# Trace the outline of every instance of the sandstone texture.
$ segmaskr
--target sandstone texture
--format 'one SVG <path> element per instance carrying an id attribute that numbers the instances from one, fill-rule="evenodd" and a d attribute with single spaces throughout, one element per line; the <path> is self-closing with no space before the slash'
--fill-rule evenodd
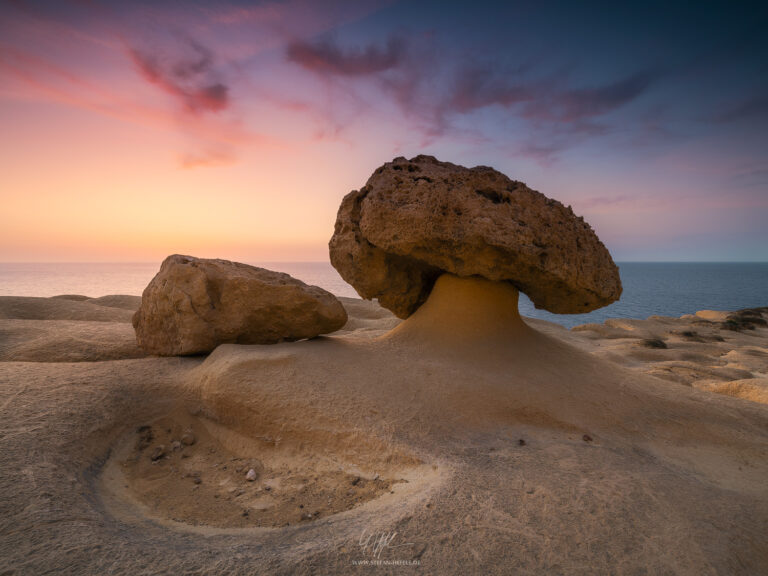
<path id="1" fill-rule="evenodd" d="M 378 168 L 362 189 L 350 193 L 343 199 L 329 246 L 331 262 L 340 274 L 365 299 L 377 298 L 380 304 L 402 318 L 408 317 L 425 301 L 438 277 L 446 272 L 461 276 L 478 276 L 495 281 L 507 281 L 529 296 L 535 306 L 556 313 L 582 313 L 594 310 L 617 300 L 622 290 L 618 270 L 608 251 L 588 224 L 571 209 L 488 167 L 480 166 L 470 169 L 422 155 L 408 160 L 400 157 Z"/>
<path id="2" fill-rule="evenodd" d="M 164 261 L 159 272 L 144 291 L 140 307 L 133 317 L 137 341 L 144 350 L 157 355 L 186 355 L 210 352 L 221 343 L 266 344 L 310 338 L 338 330 L 347 322 L 347 315 L 341 303 L 330 293 L 316 286 L 310 286 L 286 274 L 220 259 L 201 259 L 173 254 Z"/>

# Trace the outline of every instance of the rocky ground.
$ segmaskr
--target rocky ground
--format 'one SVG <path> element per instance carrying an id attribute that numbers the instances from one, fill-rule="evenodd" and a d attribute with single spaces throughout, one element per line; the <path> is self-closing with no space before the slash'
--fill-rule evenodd
<path id="1" fill-rule="evenodd" d="M 703 311 L 677 318 L 654 316 L 644 320 L 632 319 L 609 319 L 603 324 L 588 324 L 575 327 L 566 335 L 554 325 L 548 328 L 554 333 L 596 356 L 636 371 L 674 383 L 768 404 L 768 350 L 765 338 L 768 327 L 768 307 L 733 312 Z"/>
<path id="2" fill-rule="evenodd" d="M 350 320 L 341 332 L 312 340 L 266 346 L 223 345 L 207 356 L 160 358 L 145 355 L 136 347 L 129 321 L 137 298 L 0 298 L 0 574 L 140 574 L 144 573 L 243 574 L 391 573 L 458 574 L 755 574 L 768 572 L 768 409 L 765 392 L 768 373 L 768 332 L 765 309 L 734 314 L 707 312 L 677 319 L 615 320 L 568 330 L 536 319 L 517 322 L 506 306 L 512 294 L 492 292 L 481 284 L 440 292 L 404 323 L 373 303 L 342 298 Z"/>

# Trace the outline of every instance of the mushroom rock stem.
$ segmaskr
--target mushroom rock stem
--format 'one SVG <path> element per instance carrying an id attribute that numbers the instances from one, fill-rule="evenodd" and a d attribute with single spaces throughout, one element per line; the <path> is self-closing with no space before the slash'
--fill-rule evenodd
<path id="1" fill-rule="evenodd" d="M 511 283 L 486 280 L 478 276 L 461 277 L 445 273 L 438 278 L 427 300 L 416 312 L 385 336 L 389 340 L 441 347 L 447 351 L 473 348 L 478 346 L 495 348 L 500 345 L 525 338 L 532 331 L 523 321 L 518 310 L 518 291 Z"/>

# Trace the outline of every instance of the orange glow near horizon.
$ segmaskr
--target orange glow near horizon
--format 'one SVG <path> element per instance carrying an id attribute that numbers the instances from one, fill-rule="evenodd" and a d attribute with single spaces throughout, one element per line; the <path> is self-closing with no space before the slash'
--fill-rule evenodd
<path id="1" fill-rule="evenodd" d="M 0 262 L 157 261 L 172 253 L 247 261 L 327 261 L 327 247 L 340 201 L 348 191 L 362 187 L 375 168 L 396 156 L 427 154 L 462 165 L 489 165 L 568 205 L 587 219 L 617 259 L 768 259 L 764 221 L 768 208 L 761 148 L 743 149 L 718 137 L 680 142 L 666 150 L 668 136 L 662 131 L 657 148 L 642 141 L 657 128 L 646 117 L 625 111 L 654 89 L 655 76 L 634 75 L 627 81 L 607 69 L 597 88 L 585 90 L 575 77 L 573 86 L 530 79 L 527 91 L 514 92 L 494 67 L 462 68 L 473 51 L 430 27 L 390 31 L 397 4 L 389 0 L 319 3 L 293 0 L 250 7 L 226 2 L 183 9 L 162 2 L 145 6 L 33 2 L 0 4 Z M 485 56 L 501 57 L 491 43 Z M 482 34 L 477 47 L 494 38 Z"/>

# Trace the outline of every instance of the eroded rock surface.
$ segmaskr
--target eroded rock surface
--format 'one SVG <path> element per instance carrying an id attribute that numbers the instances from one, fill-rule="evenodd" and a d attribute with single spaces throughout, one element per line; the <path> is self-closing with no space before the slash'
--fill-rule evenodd
<path id="1" fill-rule="evenodd" d="M 362 189 L 350 193 L 342 200 L 330 246 L 331 263 L 363 298 L 374 298 L 401 318 L 407 318 L 425 301 L 438 277 L 445 271 L 460 276 L 478 276 L 495 281 L 509 281 L 529 296 L 536 306 L 557 313 L 583 313 L 602 307 L 618 299 L 622 291 L 618 271 L 608 251 L 588 224 L 567 207 L 488 167 L 467 168 L 439 161 L 430 156 L 418 156 L 412 159 L 397 158 L 377 169 Z"/>
<path id="2" fill-rule="evenodd" d="M 141 306 L 132 319 L 139 345 L 149 352 L 160 355 L 185 355 L 209 352 L 221 343 L 266 344 L 310 338 L 337 330 L 346 323 L 347 315 L 341 303 L 330 293 L 316 286 L 310 286 L 286 274 L 230 261 L 174 255 L 164 261 L 159 272 L 144 291 Z"/>

